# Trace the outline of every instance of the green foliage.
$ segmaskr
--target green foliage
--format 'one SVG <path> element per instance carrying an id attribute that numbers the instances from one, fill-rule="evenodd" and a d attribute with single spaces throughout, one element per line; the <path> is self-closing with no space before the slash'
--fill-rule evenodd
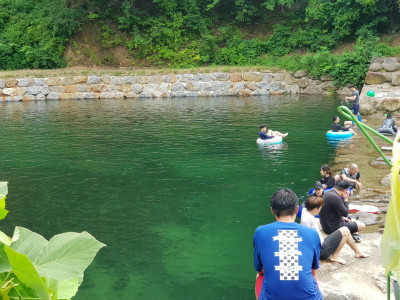
<path id="1" fill-rule="evenodd" d="M 1 232 L 2 238 L 0 241 L 0 299 L 47 299 L 51 300 L 62 299 L 70 299 L 77 293 L 78 289 L 82 282 L 85 269 L 89 266 L 97 252 L 106 245 L 99 242 L 87 232 L 77 233 L 70 232 L 57 235 L 52 238 L 48 241 L 42 236 L 27 229 L 20 227 L 16 227 L 12 238 L 8 238 L 5 234 Z M 6 182 L 0 182 L 0 197 L 5 197 L 8 191 Z M 0 207 L 0 210 L 5 208 Z"/>
<path id="2" fill-rule="evenodd" d="M 0 0 L 1 11 L 0 16 L 0 69 L 43 68 L 52 68 L 64 66 L 65 62 L 63 56 L 65 42 L 73 33 L 80 23 L 80 19 L 83 15 L 84 11 L 81 9 L 68 9 L 63 6 L 63 0 L 46 0 L 32 1 L 20 0 L 16 1 L 10 0 Z"/>
<path id="3" fill-rule="evenodd" d="M 218 64 L 225 65 L 248 65 L 253 63 L 258 54 L 258 42 L 254 40 L 247 40 L 243 39 L 238 36 L 234 36 L 232 40 L 229 41 L 226 47 L 220 49 L 216 54 L 216 59 L 215 59 Z"/>
<path id="4" fill-rule="evenodd" d="M 65 65 L 63 57 L 65 43 L 79 26 L 83 19 L 102 24 L 101 41 L 104 48 L 111 49 L 117 46 L 126 46 L 132 56 L 132 66 L 137 61 L 139 66 L 149 65 L 185 68 L 203 65 L 252 65 L 257 64 L 284 67 L 288 69 L 307 69 L 314 78 L 328 73 L 334 75 L 338 84 L 362 82 L 366 65 L 373 55 L 396 55 L 398 50 L 375 41 L 374 35 L 400 30 L 399 0 L 378 1 L 374 0 L 301 0 L 160 0 L 149 1 L 145 0 L 0 0 L 0 69 L 35 68 L 53 68 Z M 334 56 L 331 52 L 339 43 L 351 41 L 358 40 L 355 51 Z M 99 57 L 104 57 L 104 61 L 111 61 L 110 56 L 98 55 L 90 49 L 88 54 L 94 62 L 101 64 Z M 272 28 L 272 33 L 253 32 L 253 28 Z"/>
<path id="5" fill-rule="evenodd" d="M 290 7 L 294 4 L 294 0 L 266 0 L 268 1 L 264 1 L 262 5 L 266 7 L 266 8 L 270 10 L 274 10 L 277 5 L 283 6 Z"/>

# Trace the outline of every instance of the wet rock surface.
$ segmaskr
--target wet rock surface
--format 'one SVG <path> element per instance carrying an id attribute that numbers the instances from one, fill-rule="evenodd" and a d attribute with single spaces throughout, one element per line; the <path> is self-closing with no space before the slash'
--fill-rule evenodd
<path id="1" fill-rule="evenodd" d="M 349 216 L 359 216 L 359 220 L 368 226 L 361 234 L 364 240 L 356 245 L 362 252 L 369 254 L 369 258 L 359 259 L 355 258 L 353 250 L 346 244 L 338 256 L 347 261 L 347 265 L 341 265 L 337 263 L 321 262 L 317 275 L 319 286 L 323 295 L 323 299 L 333 299 L 366 300 L 387 299 L 386 289 L 387 281 L 380 258 L 380 242 L 384 229 L 386 213 L 391 196 L 389 173 L 390 169 L 384 161 L 364 136 L 358 128 L 357 134 L 349 143 L 342 145 L 336 149 L 335 162 L 328 162 L 335 174 L 339 174 L 341 169 L 355 163 L 359 166 L 363 188 L 361 192 L 356 191 L 350 198 L 350 204 L 359 205 L 372 205 L 379 208 L 381 214 L 372 214 L 364 212 L 357 212 Z M 384 118 L 384 114 L 370 115 L 364 122 L 372 128 L 377 128 L 381 125 Z M 392 146 L 378 137 L 373 137 L 379 147 Z M 392 151 L 384 151 L 385 155 L 391 159 Z M 391 299 L 395 299 L 391 290 Z"/>

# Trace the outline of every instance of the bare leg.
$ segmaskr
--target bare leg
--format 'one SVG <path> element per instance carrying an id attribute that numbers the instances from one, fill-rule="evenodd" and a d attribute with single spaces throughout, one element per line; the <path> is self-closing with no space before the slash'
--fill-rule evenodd
<path id="1" fill-rule="evenodd" d="M 356 245 L 356 244 L 351 235 L 350 234 L 347 238 L 346 242 L 355 253 L 355 257 L 358 258 L 366 258 L 370 255 L 367 255 L 361 252 L 360 251 Z"/>
<path id="2" fill-rule="evenodd" d="M 353 133 L 353 135 L 357 135 L 355 131 L 354 130 L 350 128 L 349 131 Z"/>
<path id="3" fill-rule="evenodd" d="M 349 237 L 351 238 L 351 235 L 349 229 L 346 227 L 342 227 L 338 230 L 340 230 L 342 235 L 342 239 L 338 247 L 335 251 L 328 259 L 333 262 L 337 262 L 340 264 L 341 264 L 345 265 L 347 262 L 339 257 L 338 255 L 341 250 Z"/>
<path id="4" fill-rule="evenodd" d="M 358 230 L 357 232 L 363 231 L 365 228 L 365 224 L 360 221 L 356 220 L 353 220 L 351 221 L 357 223 Z"/>
<path id="5" fill-rule="evenodd" d="M 351 127 L 353 125 L 352 122 L 353 121 L 345 121 L 344 123 L 344 127 L 349 127 L 347 126 Z"/>
<path id="6" fill-rule="evenodd" d="M 274 131 L 274 135 L 277 136 L 285 137 L 289 134 L 287 133 L 281 133 L 277 131 Z"/>

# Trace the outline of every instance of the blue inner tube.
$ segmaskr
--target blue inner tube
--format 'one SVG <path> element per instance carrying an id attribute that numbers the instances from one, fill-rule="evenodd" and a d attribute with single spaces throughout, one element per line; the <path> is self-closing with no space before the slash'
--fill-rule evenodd
<path id="1" fill-rule="evenodd" d="M 328 132 L 327 130 L 326 136 L 329 138 L 345 138 L 352 137 L 353 135 L 353 133 L 349 131 L 344 131 L 334 132 L 330 130 Z"/>
<path id="2" fill-rule="evenodd" d="M 299 209 L 297 215 L 298 218 L 301 219 L 302 211 L 302 210 L 304 207 L 302 203 L 300 206 L 299 204 Z M 316 216 L 315 214 L 315 218 L 319 218 L 319 217 L 318 213 Z"/>

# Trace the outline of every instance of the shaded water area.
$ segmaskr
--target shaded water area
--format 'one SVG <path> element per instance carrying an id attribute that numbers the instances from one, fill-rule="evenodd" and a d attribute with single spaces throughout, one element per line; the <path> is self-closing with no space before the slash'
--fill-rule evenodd
<path id="1" fill-rule="evenodd" d="M 255 228 L 272 220 L 267 200 L 272 193 L 282 187 L 292 188 L 303 200 L 306 193 L 319 178 L 319 166 L 334 160 L 335 146 L 327 141 L 325 134 L 340 102 L 336 97 L 276 96 L 247 98 L 223 97 L 219 98 L 82 101 L 7 103 L 0 105 L 1 144 L 0 179 L 9 181 L 9 195 L 7 199 L 8 217 L 0 223 L 2 230 L 11 235 L 15 225 L 26 227 L 49 238 L 58 233 L 69 231 L 88 231 L 108 246 L 101 250 L 85 274 L 84 282 L 75 299 L 252 299 L 255 274 L 253 267 L 252 239 Z M 265 123 L 273 129 L 290 133 L 283 144 L 274 148 L 261 149 L 255 144 L 260 123 Z"/>

